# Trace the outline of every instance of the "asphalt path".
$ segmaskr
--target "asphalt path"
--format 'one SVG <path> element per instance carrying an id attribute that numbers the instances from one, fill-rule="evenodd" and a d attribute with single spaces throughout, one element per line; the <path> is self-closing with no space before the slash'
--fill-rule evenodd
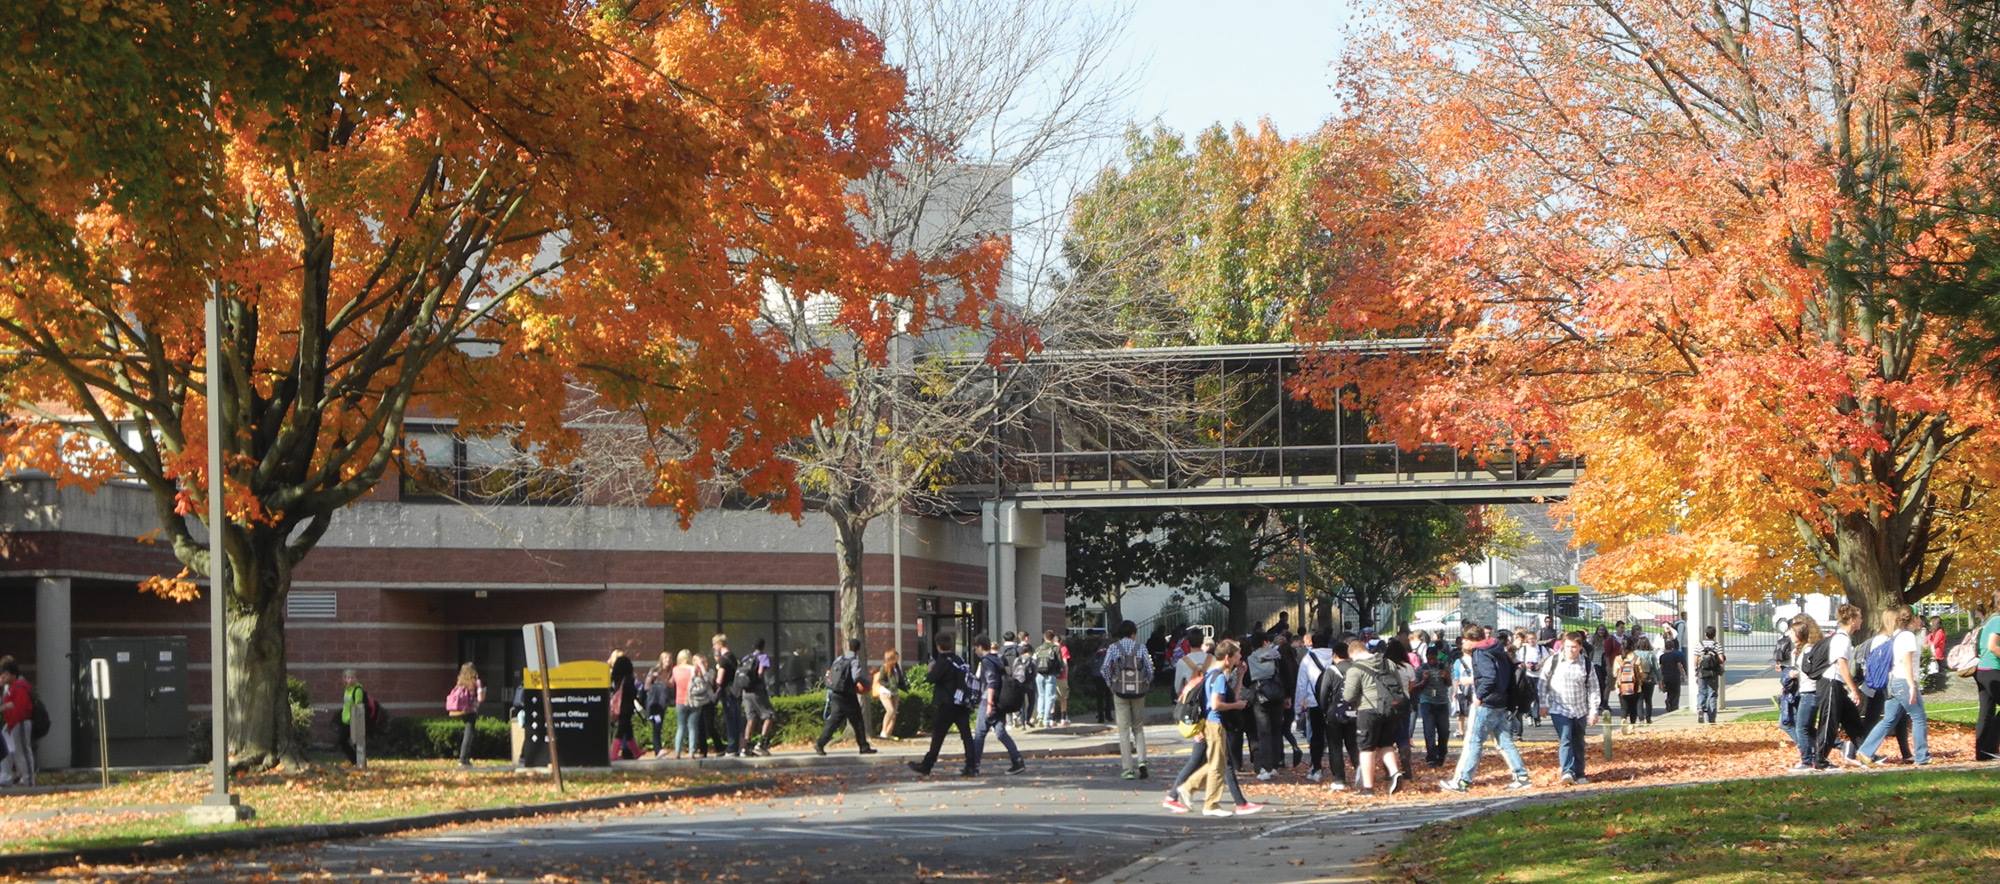
<path id="1" fill-rule="evenodd" d="M 144 867 L 92 869 L 96 876 L 187 880 L 310 879 L 541 881 L 549 880 L 818 881 L 934 880 L 1089 881 L 1187 839 L 1245 837 L 1274 826 L 1308 820 L 1322 808 L 1271 809 L 1250 817 L 1220 818 L 1169 814 L 1159 806 L 1168 775 L 1179 767 L 1179 755 L 1158 759 L 1149 781 L 1122 781 L 1116 759 L 1034 759 L 1022 775 L 988 774 L 966 780 L 943 772 L 924 779 L 901 767 L 851 771 L 836 775 L 800 794 L 757 801 L 711 802 L 689 810 L 661 804 L 635 811 L 582 814 L 557 819 L 463 827 L 364 840 L 339 841 Z"/>

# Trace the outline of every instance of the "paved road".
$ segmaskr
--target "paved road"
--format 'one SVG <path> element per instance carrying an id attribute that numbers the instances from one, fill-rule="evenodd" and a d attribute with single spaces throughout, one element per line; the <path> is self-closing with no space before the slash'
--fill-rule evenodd
<path id="1" fill-rule="evenodd" d="M 951 775 L 919 779 L 905 769 L 847 770 L 811 793 L 759 802 L 599 814 L 305 846 L 253 856 L 227 856 L 183 866 L 128 870 L 134 874 L 169 875 L 184 880 L 223 880 L 262 876 L 409 879 L 438 875 L 528 881 L 550 877 L 622 880 L 875 881 L 941 877 L 954 880 L 1008 879 L 1013 881 L 1092 880 L 1192 836 L 1236 838 L 1309 817 L 1308 811 L 1273 811 L 1246 818 L 1220 819 L 1168 815 L 1158 805 L 1164 782 L 1119 780 L 1116 759 L 1032 760 L 1030 772 L 1019 776 L 989 775 L 968 782 Z"/>

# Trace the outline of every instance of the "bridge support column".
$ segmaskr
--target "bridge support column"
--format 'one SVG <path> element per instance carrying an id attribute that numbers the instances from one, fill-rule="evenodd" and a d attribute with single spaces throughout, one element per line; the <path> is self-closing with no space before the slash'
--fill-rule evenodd
<path id="1" fill-rule="evenodd" d="M 1683 605 L 1687 614 L 1686 634 L 1681 637 L 1683 648 L 1687 651 L 1691 670 L 1697 649 L 1711 627 L 1715 629 L 1717 644 L 1726 647 L 1726 638 L 1722 621 L 1722 601 L 1718 589 L 1691 577 L 1686 584 Z M 1718 688 L 1716 701 L 1718 712 L 1724 707 L 1727 684 L 1726 676 Z"/>
<path id="2" fill-rule="evenodd" d="M 1011 501 L 987 501 L 982 506 L 982 538 L 987 548 L 987 633 L 996 640 L 1003 631 L 1041 630 L 1041 548 L 1044 544 L 1044 521 L 1041 513 L 1024 509 Z"/>

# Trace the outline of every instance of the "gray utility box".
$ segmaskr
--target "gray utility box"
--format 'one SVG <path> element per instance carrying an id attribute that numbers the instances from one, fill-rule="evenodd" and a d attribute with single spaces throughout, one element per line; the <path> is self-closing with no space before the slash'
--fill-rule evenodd
<path id="1" fill-rule="evenodd" d="M 74 704 L 74 764 L 78 767 L 95 767 L 99 754 L 96 701 L 90 697 L 90 660 L 103 657 L 110 664 L 111 690 L 105 708 L 110 764 L 121 767 L 186 764 L 189 754 L 187 643 L 186 637 L 108 637 L 80 639 L 72 663 L 78 675 Z"/>

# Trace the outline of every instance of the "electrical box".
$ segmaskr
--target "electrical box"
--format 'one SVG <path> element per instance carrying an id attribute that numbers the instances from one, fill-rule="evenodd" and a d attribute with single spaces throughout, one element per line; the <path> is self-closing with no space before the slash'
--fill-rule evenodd
<path id="1" fill-rule="evenodd" d="M 104 637 L 78 640 L 73 659 L 87 662 L 77 667 L 78 676 L 74 691 L 74 758 L 95 758 L 98 750 L 97 709 L 91 693 L 89 660 L 100 657 L 108 662 L 112 689 L 105 705 L 105 730 L 108 737 L 110 763 L 117 767 L 177 765 L 189 761 L 187 639 L 177 637 Z"/>

